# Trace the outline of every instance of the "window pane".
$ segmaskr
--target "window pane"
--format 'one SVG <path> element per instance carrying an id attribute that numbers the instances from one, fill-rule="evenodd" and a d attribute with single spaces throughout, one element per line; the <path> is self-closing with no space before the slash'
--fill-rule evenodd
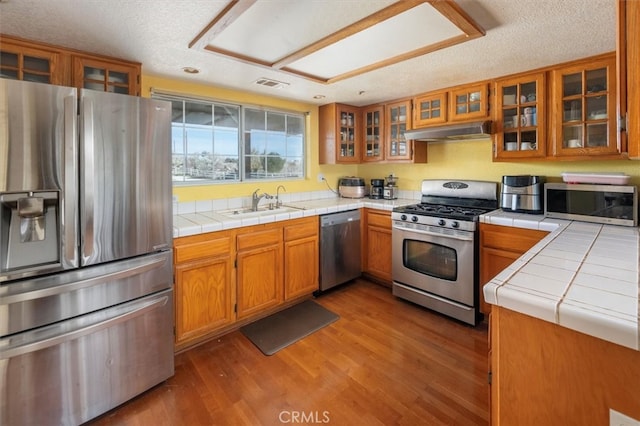
<path id="1" fill-rule="evenodd" d="M 239 128 L 239 108 L 230 106 L 214 106 L 214 124 L 216 127 Z"/>
<path id="2" fill-rule="evenodd" d="M 283 114 L 267 112 L 267 130 L 278 132 L 285 132 L 285 115 Z"/>
<path id="3" fill-rule="evenodd" d="M 299 116 L 295 116 L 287 115 L 287 135 L 297 135 L 301 137 L 304 132 L 304 124 L 303 117 Z M 377 117 L 376 120 L 377 123 Z"/>
<path id="4" fill-rule="evenodd" d="M 183 101 L 172 101 L 172 122 L 175 123 L 183 123 L 183 108 L 184 104 Z"/>
<path id="5" fill-rule="evenodd" d="M 253 129 L 257 129 L 264 130 L 265 128 L 265 113 L 262 111 L 249 109 L 245 109 L 245 130 L 249 131 Z"/>
<path id="6" fill-rule="evenodd" d="M 206 104 L 186 102 L 185 105 L 185 123 L 192 124 L 206 125 L 211 126 L 212 124 L 212 105 Z"/>

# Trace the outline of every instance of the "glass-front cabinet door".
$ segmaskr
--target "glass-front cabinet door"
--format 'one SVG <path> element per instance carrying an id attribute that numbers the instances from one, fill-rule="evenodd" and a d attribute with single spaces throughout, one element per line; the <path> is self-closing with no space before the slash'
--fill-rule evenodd
<path id="1" fill-rule="evenodd" d="M 73 74 L 73 78 L 72 85 L 78 88 L 82 88 L 117 93 L 133 95 L 139 95 L 139 77 L 140 71 L 138 66 L 128 66 L 123 64 L 97 60 L 78 56 L 74 56 L 72 60 Z"/>
<path id="2" fill-rule="evenodd" d="M 405 132 L 411 127 L 411 100 L 407 100 L 399 102 L 388 104 L 386 106 L 386 160 L 406 160 L 411 159 L 411 142 L 405 138 Z"/>
<path id="3" fill-rule="evenodd" d="M 437 92 L 416 96 L 413 101 L 414 107 L 413 127 L 418 128 L 436 124 L 445 123 L 447 120 L 447 92 Z"/>
<path id="4" fill-rule="evenodd" d="M 485 83 L 473 85 L 465 86 L 455 89 L 450 92 L 450 108 L 449 119 L 452 121 L 461 121 L 465 120 L 487 118 L 488 116 L 488 87 Z"/>
<path id="5" fill-rule="evenodd" d="M 362 162 L 372 162 L 384 160 L 383 138 L 382 137 L 384 107 L 380 105 L 378 106 L 368 107 L 363 110 L 363 115 L 364 135 L 363 142 L 364 148 L 362 151 Z"/>
<path id="6" fill-rule="evenodd" d="M 0 46 L 0 77 L 12 79 L 29 81 L 52 84 L 62 84 L 61 73 L 57 72 L 60 60 L 59 53 L 43 49 L 39 49 L 23 45 L 15 45 L 10 41 L 4 39 Z"/>
<path id="7" fill-rule="evenodd" d="M 338 149 L 337 153 L 338 161 L 346 163 L 353 162 L 359 162 L 359 132 L 358 128 L 359 124 L 359 116 L 357 108 L 350 108 L 343 106 L 339 106 L 337 110 L 337 115 L 336 119 L 338 120 L 337 127 Z"/>
<path id="8" fill-rule="evenodd" d="M 616 71 L 615 58 L 589 62 L 583 65 L 575 66 L 554 70 L 554 94 L 555 118 L 554 129 L 554 156 L 601 155 L 620 154 L 617 138 L 616 101 Z"/>
<path id="9" fill-rule="evenodd" d="M 545 94 L 545 73 L 536 73 L 515 78 L 499 80 L 495 83 L 494 111 L 496 130 L 494 153 L 494 159 L 501 159 L 533 157 L 542 157 L 546 155 L 545 120 L 546 115 L 544 98 Z"/>

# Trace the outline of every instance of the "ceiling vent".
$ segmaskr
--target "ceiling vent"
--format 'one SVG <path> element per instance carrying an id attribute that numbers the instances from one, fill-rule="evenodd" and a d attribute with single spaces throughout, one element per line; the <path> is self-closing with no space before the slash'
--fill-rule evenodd
<path id="1" fill-rule="evenodd" d="M 256 79 L 255 84 L 256 84 L 276 89 L 280 89 L 288 86 L 290 84 L 288 83 L 279 81 L 267 78 L 261 78 L 257 80 Z"/>

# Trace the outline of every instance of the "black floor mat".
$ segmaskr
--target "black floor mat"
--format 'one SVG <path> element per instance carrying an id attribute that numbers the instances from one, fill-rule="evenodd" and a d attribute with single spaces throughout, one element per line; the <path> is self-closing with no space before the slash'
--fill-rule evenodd
<path id="1" fill-rule="evenodd" d="M 283 348 L 305 337 L 337 320 L 339 316 L 311 300 L 308 300 L 257 321 L 241 328 L 241 332 L 266 355 L 271 355 Z"/>

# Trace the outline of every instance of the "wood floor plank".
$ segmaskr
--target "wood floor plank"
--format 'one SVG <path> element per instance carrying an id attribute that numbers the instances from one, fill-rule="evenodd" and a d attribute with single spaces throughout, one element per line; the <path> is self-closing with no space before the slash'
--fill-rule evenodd
<path id="1" fill-rule="evenodd" d="M 488 425 L 487 344 L 487 326 L 471 327 L 392 296 L 390 289 L 360 279 L 318 297 L 317 302 L 341 316 L 339 320 L 271 356 L 265 356 L 238 330 L 176 356 L 176 375 L 170 379 L 131 401 L 91 422 L 92 426 L 113 425 L 263 425 L 323 423 L 344 425 Z"/>

